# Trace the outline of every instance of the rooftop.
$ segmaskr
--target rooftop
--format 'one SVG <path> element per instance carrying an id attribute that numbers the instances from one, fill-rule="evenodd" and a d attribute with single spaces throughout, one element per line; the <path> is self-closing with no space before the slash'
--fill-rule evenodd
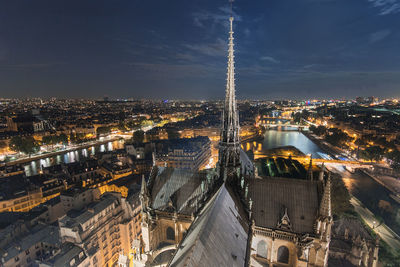
<path id="1" fill-rule="evenodd" d="M 0 201 L 15 198 L 21 197 L 27 194 L 27 193 L 31 187 L 31 183 L 29 183 L 29 182 L 23 174 L 20 174 L 16 175 L 3 178 L 0 179 Z"/>
<path id="2" fill-rule="evenodd" d="M 59 220 L 60 227 L 64 227 L 71 228 L 77 227 L 82 232 L 82 225 L 84 224 L 97 214 L 109 207 L 119 199 L 111 194 L 104 194 L 100 200 L 101 201 L 94 202 L 88 205 L 87 208 L 80 211 L 72 210 L 64 217 Z"/>
<path id="3" fill-rule="evenodd" d="M 286 208 L 292 227 L 293 232 L 300 233 L 313 233 L 315 220 L 317 218 L 320 198 L 318 187 L 318 182 L 306 180 L 301 180 L 286 178 L 266 178 L 264 179 L 249 179 L 249 196 L 254 203 L 252 210 L 256 226 L 275 229 L 283 214 Z"/>
<path id="4" fill-rule="evenodd" d="M 70 264 L 71 260 L 75 259 L 75 264 L 77 265 L 81 262 L 87 258 L 87 257 L 83 249 L 71 243 L 68 242 L 63 244 L 60 251 L 54 257 L 47 261 L 45 262 L 52 266 L 63 267 L 68 267 L 72 266 Z"/>
<path id="5" fill-rule="evenodd" d="M 184 169 L 179 169 L 164 167 L 156 167 L 157 172 L 154 184 L 152 188 L 151 197 L 152 195 L 152 206 L 154 209 L 165 210 L 172 204 L 177 211 L 188 214 L 194 211 L 194 207 L 190 205 L 190 201 L 196 199 L 201 193 L 201 183 L 207 179 L 207 171 L 203 171 L 197 172 Z"/>
<path id="6" fill-rule="evenodd" d="M 25 251 L 35 245 L 41 243 L 45 243 L 56 246 L 60 244 L 60 240 L 59 236 L 58 227 L 49 225 L 44 226 L 42 225 L 37 225 L 32 229 L 18 238 L 9 243 L 5 246 L 0 249 L 1 251 L 2 258 L 6 261 L 17 256 L 21 252 Z"/>
<path id="7" fill-rule="evenodd" d="M 180 244 L 178 249 L 173 258 L 170 262 L 170 266 L 214 266 L 218 263 L 224 263 L 223 266 L 244 266 L 245 262 L 248 234 L 248 222 L 245 214 L 241 209 L 241 205 L 232 191 L 224 184 L 223 184 L 213 197 L 203 208 L 189 229 L 188 233 Z"/>
<path id="8" fill-rule="evenodd" d="M 345 232 L 347 231 L 349 239 L 356 238 L 359 236 L 363 239 L 372 241 L 374 239 L 371 235 L 366 229 L 366 228 L 358 219 L 352 218 L 347 218 L 343 217 L 335 221 L 334 222 L 332 229 L 332 235 L 333 237 L 344 238 L 345 236 Z"/>

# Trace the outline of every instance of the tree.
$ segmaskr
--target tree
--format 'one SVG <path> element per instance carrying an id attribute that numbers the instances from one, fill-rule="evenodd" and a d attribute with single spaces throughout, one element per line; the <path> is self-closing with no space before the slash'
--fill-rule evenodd
<path id="1" fill-rule="evenodd" d="M 301 122 L 301 113 L 299 112 L 295 112 L 297 113 L 294 113 L 293 117 L 293 121 L 298 124 Z"/>
<path id="2" fill-rule="evenodd" d="M 107 126 L 100 126 L 102 127 L 98 127 L 96 130 L 96 133 L 100 135 L 101 134 L 109 134 L 111 132 L 111 128 Z"/>
<path id="3" fill-rule="evenodd" d="M 359 155 L 358 153 L 359 158 L 367 161 L 371 161 L 373 160 L 371 155 L 367 152 L 369 151 L 363 150 L 359 151 Z"/>
<path id="4" fill-rule="evenodd" d="M 358 138 L 357 140 L 356 138 L 355 144 L 359 147 L 361 146 L 362 147 L 367 145 L 367 143 L 364 139 L 360 138 Z"/>
<path id="5" fill-rule="evenodd" d="M 132 141 L 136 143 L 142 143 L 144 139 L 144 133 L 145 135 L 144 131 L 140 130 L 138 130 L 134 132 L 132 137 Z"/>
<path id="6" fill-rule="evenodd" d="M 147 127 L 153 125 L 153 122 L 150 120 L 146 120 L 146 119 L 142 121 L 141 122 L 140 124 L 142 128 L 145 127 Z"/>
<path id="7" fill-rule="evenodd" d="M 300 124 L 303 120 L 307 120 L 310 116 L 310 112 L 306 110 L 301 111 L 303 112 L 298 112 L 294 114 L 292 112 L 293 121 L 298 124 Z"/>
<path id="8" fill-rule="evenodd" d="M 319 136 L 325 135 L 327 131 L 326 127 L 321 125 L 317 127 L 313 125 L 311 125 L 309 129 L 315 134 Z"/>
<path id="9" fill-rule="evenodd" d="M 333 174 L 331 180 L 331 189 L 332 193 L 331 198 L 332 210 L 334 217 L 351 216 L 355 216 L 355 212 L 353 207 L 350 203 L 350 195 L 342 179 L 339 175 Z"/>
<path id="10" fill-rule="evenodd" d="M 386 157 L 390 160 L 391 166 L 394 170 L 400 172 L 400 151 L 396 150 L 392 150 L 394 151 L 387 153 Z"/>
<path id="11" fill-rule="evenodd" d="M 117 129 L 118 127 L 118 131 L 119 130 L 123 132 L 128 131 L 128 129 L 125 123 L 124 122 L 120 122 L 118 125 Z"/>
<path id="12" fill-rule="evenodd" d="M 55 136 L 50 135 L 48 136 L 44 136 L 42 139 L 42 144 L 49 145 L 55 145 L 53 144 L 57 143 L 57 141 L 55 137 Z"/>
<path id="13" fill-rule="evenodd" d="M 168 139 L 176 139 L 180 138 L 180 135 L 179 131 L 175 128 L 167 128 L 166 130 L 168 135 Z"/>
<path id="14" fill-rule="evenodd" d="M 6 142 L 2 141 L 0 141 L 0 149 L 6 148 L 7 146 Z"/>
<path id="15" fill-rule="evenodd" d="M 9 145 L 10 149 L 14 151 L 21 152 L 30 156 L 31 154 L 36 152 L 40 149 L 40 145 L 38 143 L 32 136 L 24 137 L 18 136 L 14 136 L 11 140 Z"/>
<path id="16" fill-rule="evenodd" d="M 362 159 L 366 160 L 371 161 L 375 160 L 376 161 L 382 160 L 381 159 L 384 153 L 384 150 L 379 146 L 371 146 L 359 152 L 361 153 L 359 155 Z"/>
<path id="17" fill-rule="evenodd" d="M 10 150 L 18 152 L 22 152 L 23 141 L 22 137 L 18 136 L 14 136 L 16 137 L 12 137 L 12 139 L 10 141 L 9 146 Z"/>
<path id="18" fill-rule="evenodd" d="M 138 128 L 139 124 L 137 121 L 132 120 L 127 122 L 127 127 L 132 130 L 136 128 Z"/>
<path id="19" fill-rule="evenodd" d="M 59 142 L 63 143 L 64 145 L 68 144 L 68 136 L 65 134 L 63 133 L 59 135 L 58 138 Z"/>
<path id="20" fill-rule="evenodd" d="M 352 138 L 344 132 L 337 128 L 332 128 L 328 129 L 329 133 L 325 135 L 325 140 L 329 143 L 335 146 L 341 147 L 345 147 L 347 142 L 352 140 Z"/>
<path id="21" fill-rule="evenodd" d="M 308 110 L 303 110 L 301 114 L 301 117 L 306 120 L 310 117 L 311 114 L 310 113 Z"/>

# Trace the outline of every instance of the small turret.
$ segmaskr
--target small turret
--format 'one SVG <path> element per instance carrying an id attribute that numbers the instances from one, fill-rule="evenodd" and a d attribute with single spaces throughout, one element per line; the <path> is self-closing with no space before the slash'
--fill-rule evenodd
<path id="1" fill-rule="evenodd" d="M 142 175 L 142 181 L 140 195 L 139 197 L 141 202 L 142 210 L 143 211 L 145 211 L 147 208 L 149 200 L 148 195 L 147 184 L 144 175 Z"/>
<path id="2" fill-rule="evenodd" d="M 331 211 L 331 181 L 330 172 L 328 175 L 328 178 L 325 186 L 321 202 L 319 211 L 320 215 L 326 218 L 330 218 L 332 216 Z"/>
<path id="3" fill-rule="evenodd" d="M 325 166 L 323 162 L 321 168 L 321 169 L 319 173 L 319 181 L 323 181 L 324 177 Z"/>
<path id="4" fill-rule="evenodd" d="M 313 180 L 313 176 L 312 163 L 312 156 L 311 154 L 310 158 L 308 170 L 307 175 L 307 179 L 312 181 Z"/>
<path id="5" fill-rule="evenodd" d="M 154 167 L 156 164 L 156 155 L 154 150 L 152 153 L 152 163 Z"/>

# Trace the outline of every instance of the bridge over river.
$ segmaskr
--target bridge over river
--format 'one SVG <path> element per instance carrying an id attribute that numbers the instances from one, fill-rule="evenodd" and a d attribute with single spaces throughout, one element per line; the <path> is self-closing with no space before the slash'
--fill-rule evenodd
<path id="1" fill-rule="evenodd" d="M 308 125 L 300 124 L 296 124 L 293 120 L 288 118 L 274 117 L 265 117 L 259 121 L 259 124 L 263 126 L 268 129 L 280 127 L 285 127 L 286 129 L 284 130 L 306 130 L 310 129 Z"/>
<path id="2" fill-rule="evenodd" d="M 342 165 L 347 167 L 356 168 L 370 168 L 373 164 L 369 162 L 366 162 L 351 160 L 327 159 L 319 158 L 313 158 L 312 160 L 313 164 L 322 164 L 322 163 L 327 166 L 334 164 L 335 165 Z M 310 156 L 290 156 L 286 154 L 287 155 L 277 155 L 271 156 L 274 158 L 280 157 L 285 158 L 291 158 L 298 161 L 304 165 L 308 164 L 310 160 Z M 271 157 L 266 154 L 265 153 L 256 151 L 254 154 L 255 158 L 256 159 L 266 157 Z"/>

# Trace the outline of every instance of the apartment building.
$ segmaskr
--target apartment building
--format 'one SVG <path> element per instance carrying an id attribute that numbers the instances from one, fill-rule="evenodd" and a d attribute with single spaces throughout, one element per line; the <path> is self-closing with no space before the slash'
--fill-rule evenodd
<path id="1" fill-rule="evenodd" d="M 59 220 L 60 237 L 63 243 L 68 242 L 84 249 L 88 255 L 90 264 L 97 266 L 112 266 L 118 259 L 120 253 L 124 252 L 127 256 L 132 247 L 132 242 L 134 238 L 133 232 L 128 230 L 135 227 L 134 222 L 132 218 L 134 214 L 132 208 L 127 201 L 118 194 L 112 193 L 106 193 L 97 201 L 90 204 L 84 209 L 80 211 L 71 210 L 70 212 Z"/>

